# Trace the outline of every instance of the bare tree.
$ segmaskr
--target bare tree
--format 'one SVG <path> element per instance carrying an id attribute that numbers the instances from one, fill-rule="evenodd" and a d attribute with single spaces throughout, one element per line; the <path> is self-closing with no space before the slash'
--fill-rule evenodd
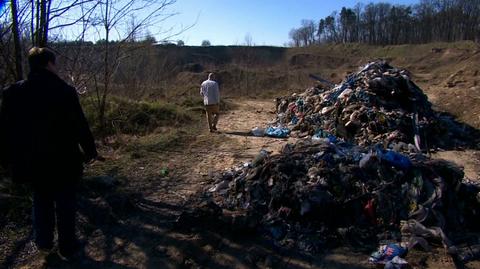
<path id="1" fill-rule="evenodd" d="M 4 65 L 6 65 L 5 69 L 8 70 L 8 74 L 1 78 L 2 84 L 23 78 L 25 67 L 24 55 L 27 47 L 34 46 L 41 46 L 43 47 L 48 45 L 48 38 L 52 29 L 63 29 L 80 21 L 85 19 L 85 16 L 92 13 L 99 1 L 89 0 L 9 0 L 10 8 L 6 8 L 0 11 L 0 18 L 2 18 L 0 30 L 0 43 Z M 78 12 L 79 8 L 83 8 L 89 5 L 89 12 Z M 68 21 L 67 16 L 69 12 L 74 14 L 75 19 Z"/>
<path id="2" fill-rule="evenodd" d="M 0 7 L 0 88 L 3 88 L 8 82 L 12 81 L 15 76 L 15 71 L 12 67 L 11 60 L 11 51 L 9 47 L 9 42 L 8 42 L 11 38 L 11 25 L 9 17 L 11 10 L 5 7 L 2 10 Z"/>
<path id="3" fill-rule="evenodd" d="M 289 36 L 293 43 L 291 44 L 295 47 L 300 47 L 301 45 L 301 34 L 299 30 L 294 28 L 290 30 L 289 35 Z"/>
<path id="4" fill-rule="evenodd" d="M 71 0 L 67 1 L 57 0 L 33 0 L 25 2 L 30 6 L 30 12 L 29 16 L 32 45 L 42 47 L 47 46 L 49 39 L 50 30 L 61 29 L 78 24 L 85 20 L 85 18 L 90 17 L 92 13 L 96 10 L 101 1 L 87 0 Z"/>
<path id="5" fill-rule="evenodd" d="M 340 19 L 341 35 L 341 39 L 343 43 L 352 42 L 354 41 L 353 37 L 354 37 L 355 28 L 356 16 L 355 12 L 351 9 L 343 7 L 340 13 Z"/>
<path id="6" fill-rule="evenodd" d="M 253 43 L 253 39 L 250 33 L 247 33 L 244 38 L 245 44 L 247 46 L 251 46 L 255 45 Z"/>
<path id="7" fill-rule="evenodd" d="M 320 44 L 321 41 L 323 40 L 321 40 L 325 33 L 325 29 L 326 27 L 324 18 L 323 20 L 322 18 L 319 22 L 317 29 L 317 39 Z"/>
<path id="8" fill-rule="evenodd" d="M 325 25 L 326 31 L 328 34 L 328 40 L 332 42 L 337 42 L 337 31 L 335 21 L 335 15 L 333 14 L 331 15 L 326 17 L 325 20 Z"/>
<path id="9" fill-rule="evenodd" d="M 15 80 L 19 80 L 23 79 L 22 55 L 22 54 L 20 42 L 20 36 L 18 22 L 18 18 L 17 1 L 15 0 L 11 0 L 11 7 L 12 25 L 12 29 L 14 44 L 15 66 Z"/>
<path id="10" fill-rule="evenodd" d="M 316 36 L 318 35 L 318 30 L 316 23 L 312 20 L 302 20 L 301 24 L 303 25 L 299 28 L 295 28 L 290 31 L 289 35 L 293 42 L 293 46 L 309 46 L 315 44 L 316 40 Z"/>
<path id="11" fill-rule="evenodd" d="M 315 42 L 315 37 L 317 32 L 317 28 L 316 23 L 312 20 L 302 20 L 301 24 L 302 26 L 300 29 L 302 35 L 303 43 L 304 41 L 304 46 L 309 46 L 314 44 Z"/>
<path id="12" fill-rule="evenodd" d="M 106 126 L 105 115 L 107 103 L 107 99 L 111 91 L 111 82 L 114 75 L 123 58 L 127 57 L 129 48 L 125 46 L 126 41 L 130 40 L 141 27 L 148 27 L 155 23 L 159 23 L 176 14 L 166 12 L 167 8 L 175 3 L 177 0 L 115 0 L 103 0 L 100 4 L 99 22 L 95 25 L 99 26 L 98 33 L 104 37 L 103 50 L 103 69 L 101 78 L 95 75 L 95 82 L 101 81 L 102 85 L 96 83 L 96 91 L 98 114 L 98 118 L 102 131 Z M 122 28 L 130 16 L 137 19 L 130 22 L 130 26 L 127 30 Z M 115 38 L 117 42 L 110 42 Z"/>

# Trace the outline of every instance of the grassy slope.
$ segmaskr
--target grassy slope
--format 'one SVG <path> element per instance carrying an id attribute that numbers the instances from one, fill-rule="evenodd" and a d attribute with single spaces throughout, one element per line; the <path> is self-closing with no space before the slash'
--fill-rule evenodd
<path id="1" fill-rule="evenodd" d="M 209 71 L 217 71 L 220 75 L 223 95 L 236 98 L 245 96 L 269 98 L 284 94 L 302 91 L 306 88 L 316 83 L 308 78 L 308 74 L 315 74 L 338 84 L 348 72 L 353 72 L 370 60 L 381 58 L 389 60 L 394 66 L 407 69 L 412 73 L 413 80 L 425 91 L 438 110 L 451 113 L 461 120 L 475 127 L 480 128 L 480 106 L 477 105 L 480 91 L 479 80 L 480 47 L 472 42 L 459 42 L 455 43 L 435 43 L 418 45 L 372 46 L 361 44 L 344 44 L 305 48 L 292 48 L 278 51 L 278 48 L 270 48 L 277 53 L 269 53 L 267 48 L 236 48 L 226 52 L 222 49 L 222 54 L 217 58 L 213 46 L 210 52 L 213 58 L 224 60 L 208 61 L 203 58 L 195 57 L 195 47 L 189 55 L 188 47 L 184 48 L 184 61 L 201 64 L 204 68 L 202 72 L 193 72 L 186 70 L 181 70 L 173 74 L 169 83 L 170 87 L 168 96 L 173 99 L 186 97 L 192 99 L 198 98 L 198 86 Z M 208 48 L 204 48 L 204 53 L 208 53 Z M 148 95 L 156 97 L 154 93 Z"/>

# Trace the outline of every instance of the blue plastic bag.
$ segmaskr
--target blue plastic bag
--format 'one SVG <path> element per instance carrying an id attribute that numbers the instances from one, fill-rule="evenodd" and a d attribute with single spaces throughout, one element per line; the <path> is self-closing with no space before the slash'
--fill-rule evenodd
<path id="1" fill-rule="evenodd" d="M 381 155 L 382 160 L 386 161 L 391 165 L 397 168 L 404 169 L 408 169 L 412 167 L 412 163 L 409 158 L 401 154 L 394 151 L 387 151 Z"/>
<path id="2" fill-rule="evenodd" d="M 319 140 L 323 138 L 327 138 L 329 142 L 334 143 L 336 143 L 338 141 L 337 137 L 322 130 L 323 129 L 318 129 L 314 135 L 313 134 L 312 139 L 317 140 Z"/>
<path id="3" fill-rule="evenodd" d="M 369 261 L 372 263 L 378 264 L 376 263 L 384 264 L 391 260 L 395 257 L 399 256 L 400 257 L 406 254 L 406 249 L 402 247 L 397 244 L 387 244 L 389 245 L 383 246 L 377 251 L 371 254 Z"/>
<path id="4" fill-rule="evenodd" d="M 297 124 L 298 122 L 298 118 L 296 116 L 292 116 L 291 123 L 293 124 Z"/>
<path id="5" fill-rule="evenodd" d="M 327 139 L 330 141 L 328 142 L 335 143 L 337 142 L 337 137 L 333 135 L 329 134 L 327 137 Z"/>
<path id="6" fill-rule="evenodd" d="M 271 127 L 271 126 L 267 128 L 265 132 L 267 136 L 279 138 L 285 138 L 289 136 L 290 132 L 291 131 L 287 128 L 277 127 Z"/>

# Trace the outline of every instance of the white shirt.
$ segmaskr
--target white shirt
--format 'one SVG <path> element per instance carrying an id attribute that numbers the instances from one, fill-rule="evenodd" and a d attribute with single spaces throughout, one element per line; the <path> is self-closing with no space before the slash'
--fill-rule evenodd
<path id="1" fill-rule="evenodd" d="M 204 98 L 204 105 L 210 105 L 217 104 L 220 102 L 219 89 L 218 83 L 212 80 L 206 80 L 201 84 L 200 93 Z"/>

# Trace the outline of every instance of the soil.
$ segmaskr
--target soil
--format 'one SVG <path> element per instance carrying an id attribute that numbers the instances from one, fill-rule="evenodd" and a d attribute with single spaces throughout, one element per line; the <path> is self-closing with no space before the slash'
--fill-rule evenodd
<path id="1" fill-rule="evenodd" d="M 0 249 L 4 258 L 0 260 L 0 267 L 23 268 L 296 268 L 371 268 L 367 261 L 371 248 L 363 247 L 345 247 L 329 250 L 313 257 L 277 247 L 268 239 L 247 231 L 236 231 L 213 222 L 195 222 L 186 214 L 198 200 L 213 174 L 251 160 L 263 148 L 273 154 L 277 153 L 285 143 L 294 142 L 294 138 L 282 139 L 249 136 L 249 129 L 263 125 L 274 118 L 272 100 L 245 100 L 231 100 L 235 104 L 232 109 L 222 114 L 218 125 L 219 133 L 208 133 L 203 117 L 198 129 L 192 129 L 188 146 L 161 152 L 155 152 L 144 158 L 133 158 L 126 162 L 120 162 L 119 152 L 102 150 L 108 161 L 88 168 L 87 175 L 93 176 L 103 170 L 119 178 L 122 184 L 114 190 L 85 190 L 81 193 L 78 219 L 79 235 L 84 243 L 84 255 L 70 262 L 63 261 L 55 254 L 48 255 L 46 264 L 44 257 L 33 247 L 28 229 L 20 229 L 13 243 Z M 441 249 L 430 253 L 419 252 L 407 257 L 413 268 L 455 268 L 452 262 Z M 464 164 L 468 175 L 473 177 L 478 174 L 479 161 L 478 152 L 466 151 L 462 152 L 441 152 L 439 156 Z M 468 268 L 480 268 L 480 262 L 468 264 Z M 91 180 L 84 181 L 90 187 Z"/>

